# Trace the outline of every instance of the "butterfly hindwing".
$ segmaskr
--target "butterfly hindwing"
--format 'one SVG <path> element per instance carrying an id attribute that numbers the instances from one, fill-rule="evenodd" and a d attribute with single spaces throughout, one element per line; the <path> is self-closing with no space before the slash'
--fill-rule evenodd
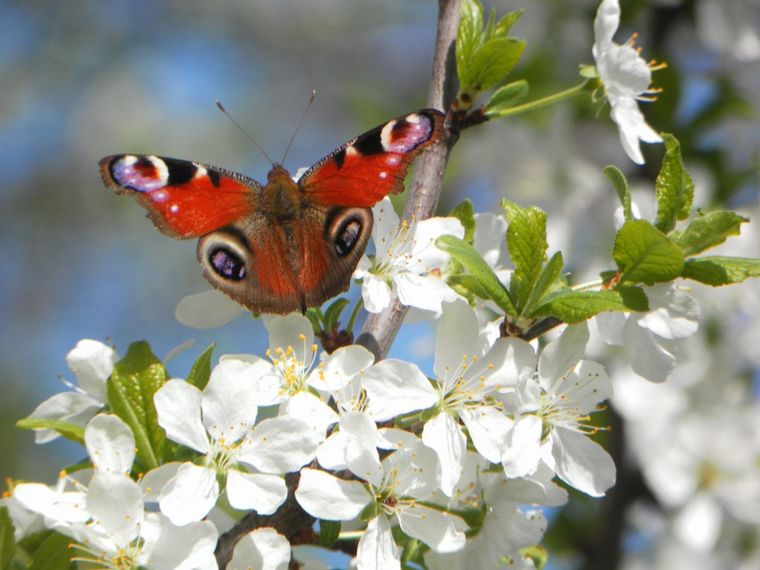
<path id="1" fill-rule="evenodd" d="M 440 139 L 443 132 L 443 113 L 433 109 L 424 109 L 397 118 L 377 127 L 350 141 L 312 166 L 299 180 L 299 185 L 311 200 L 319 204 L 349 206 L 369 208 L 389 194 L 404 190 L 403 183 L 410 163 L 422 150 Z"/>
<path id="2" fill-rule="evenodd" d="M 194 162 L 149 155 L 122 154 L 105 157 L 99 163 L 104 183 L 118 192 L 133 195 L 148 211 L 148 215 L 161 232 L 175 238 L 186 238 L 199 237 L 245 216 L 255 209 L 262 188 L 260 184 L 234 172 Z"/>

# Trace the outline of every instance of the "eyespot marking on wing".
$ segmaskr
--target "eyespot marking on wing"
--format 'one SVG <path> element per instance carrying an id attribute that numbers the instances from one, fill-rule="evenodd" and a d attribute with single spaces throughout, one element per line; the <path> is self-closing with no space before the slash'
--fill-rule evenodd
<path id="1" fill-rule="evenodd" d="M 160 158 L 153 156 L 124 155 L 113 160 L 110 166 L 111 175 L 114 181 L 121 186 L 140 192 L 150 192 L 166 186 L 170 177 L 169 170 L 165 162 Z"/>

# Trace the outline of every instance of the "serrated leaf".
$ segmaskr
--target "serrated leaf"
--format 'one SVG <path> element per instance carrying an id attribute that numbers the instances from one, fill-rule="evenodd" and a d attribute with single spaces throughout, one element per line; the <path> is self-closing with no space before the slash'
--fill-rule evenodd
<path id="1" fill-rule="evenodd" d="M 436 247 L 448 253 L 462 265 L 479 283 L 489 296 L 505 313 L 516 316 L 516 309 L 508 292 L 498 279 L 494 272 L 473 246 L 460 239 L 453 236 L 441 236 L 435 241 Z"/>
<path id="2" fill-rule="evenodd" d="M 525 42 L 514 38 L 495 38 L 487 41 L 476 51 L 470 62 L 470 69 L 467 83 L 463 83 L 464 89 L 472 89 L 476 91 L 484 91 L 502 82 L 518 62 L 525 48 Z"/>
<path id="3" fill-rule="evenodd" d="M 509 111 L 511 108 L 520 103 L 527 97 L 529 90 L 529 84 L 524 80 L 518 80 L 501 87 L 495 91 L 484 107 L 484 112 L 487 117 L 497 117 L 502 113 Z"/>
<path id="4" fill-rule="evenodd" d="M 532 307 L 540 305 L 547 294 L 558 286 L 562 272 L 563 264 L 563 260 L 561 252 L 557 252 L 551 257 L 549 261 L 544 267 L 538 277 L 523 311 L 526 316 L 532 316 Z"/>
<path id="5" fill-rule="evenodd" d="M 680 150 L 680 145 L 677 139 L 671 135 L 666 133 L 662 136 L 666 150 L 661 169 L 656 180 L 656 191 L 657 213 L 655 226 L 664 233 L 668 233 L 675 227 L 676 221 L 686 219 L 690 213 L 694 192 L 694 184 L 684 166 Z"/>
<path id="6" fill-rule="evenodd" d="M 40 545 L 31 556 L 31 561 L 27 567 L 27 570 L 69 570 L 72 563 L 71 559 L 75 556 L 75 551 L 69 546 L 72 542 L 72 539 L 56 532 L 52 532 Z"/>
<path id="7" fill-rule="evenodd" d="M 83 444 L 84 428 L 69 422 L 58 420 L 42 418 L 24 418 L 16 422 L 16 426 L 22 429 L 27 429 L 31 430 L 40 429 L 50 429 L 55 431 L 64 437 L 77 443 Z"/>
<path id="8" fill-rule="evenodd" d="M 562 290 L 550 295 L 546 301 L 533 312 L 533 316 L 553 316 L 569 324 L 577 323 L 588 319 L 602 312 L 609 311 L 648 311 L 648 300 L 642 289 L 635 287 L 623 287 L 615 290 L 587 291 L 576 291 L 569 289 Z"/>
<path id="9" fill-rule="evenodd" d="M 681 274 L 683 278 L 691 279 L 712 286 L 720 286 L 739 283 L 747 279 L 760 277 L 760 259 L 750 258 L 715 256 L 707 256 L 700 258 L 687 260 Z"/>
<path id="10" fill-rule="evenodd" d="M 610 181 L 617 193 L 623 209 L 625 222 L 633 219 L 631 200 L 631 196 L 627 181 L 621 170 L 612 165 L 608 165 L 603 170 L 604 173 Z"/>
<path id="11" fill-rule="evenodd" d="M 202 391 L 206 386 L 210 378 L 211 370 L 211 364 L 216 344 L 212 343 L 202 352 L 193 364 L 186 380 L 190 384 Z"/>
<path id="12" fill-rule="evenodd" d="M 115 365 L 113 372 L 107 383 L 107 397 L 110 409 L 131 428 L 135 437 L 137 452 L 137 460 L 141 468 L 146 471 L 158 467 L 162 462 L 166 440 L 165 433 L 158 423 L 153 400 L 154 393 L 168 380 L 168 374 L 163 364 L 152 352 L 147 342 L 140 341 L 131 344 L 124 358 Z"/>
<path id="13" fill-rule="evenodd" d="M 510 257 L 515 267 L 510 283 L 510 293 L 520 314 L 523 310 L 545 262 L 548 245 L 546 238 L 546 213 L 535 207 L 524 208 L 507 200 L 502 200 L 502 204 L 508 223 L 506 242 Z"/>
<path id="14" fill-rule="evenodd" d="M 0 507 L 0 568 L 5 569 L 10 568 L 15 550 L 14 527 L 6 506 Z"/>
<path id="15" fill-rule="evenodd" d="M 320 519 L 319 524 L 319 545 L 330 549 L 338 539 L 341 528 L 341 521 L 323 520 Z"/>
<path id="16" fill-rule="evenodd" d="M 463 239 L 469 244 L 473 244 L 476 225 L 474 213 L 474 208 L 472 203 L 469 199 L 465 199 L 452 209 L 448 215 L 450 217 L 456 217 L 462 224 L 465 231 Z"/>
<path id="17" fill-rule="evenodd" d="M 684 230 L 672 232 L 669 236 L 672 241 L 681 247 L 685 256 L 694 255 L 723 243 L 730 235 L 740 235 L 740 225 L 750 220 L 731 211 L 714 211 L 691 220 Z"/>
<path id="18" fill-rule="evenodd" d="M 651 285 L 655 283 L 671 281 L 680 275 L 684 264 L 684 257 L 680 247 L 671 241 L 660 231 L 649 222 L 644 220 L 632 220 L 625 223 L 616 236 L 613 251 L 613 257 L 620 271 L 619 283 L 643 283 Z"/>

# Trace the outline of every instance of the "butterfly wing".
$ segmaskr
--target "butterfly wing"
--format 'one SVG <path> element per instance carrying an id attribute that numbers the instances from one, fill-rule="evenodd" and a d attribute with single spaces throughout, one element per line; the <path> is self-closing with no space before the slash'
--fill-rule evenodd
<path id="1" fill-rule="evenodd" d="M 425 109 L 396 118 L 375 128 L 348 142 L 312 166 L 299 180 L 299 185 L 312 201 L 324 205 L 350 206 L 367 208 L 372 206 L 389 194 L 402 191 L 404 179 L 411 162 L 423 149 L 439 140 L 443 133 L 444 114 L 434 109 Z"/>
<path id="2" fill-rule="evenodd" d="M 171 237 L 183 239 L 201 236 L 235 221 L 251 213 L 256 208 L 262 186 L 256 182 L 237 173 L 199 163 L 149 155 L 122 154 L 105 157 L 99 163 L 101 174 L 105 184 L 117 192 L 134 196 L 148 211 L 148 215 L 159 231 Z"/>

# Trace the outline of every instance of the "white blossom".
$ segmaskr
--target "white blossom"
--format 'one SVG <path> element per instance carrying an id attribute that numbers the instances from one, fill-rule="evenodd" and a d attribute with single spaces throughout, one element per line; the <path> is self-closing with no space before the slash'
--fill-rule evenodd
<path id="1" fill-rule="evenodd" d="M 586 324 L 567 327 L 560 337 L 547 345 L 531 365 L 523 368 L 518 386 L 504 395 L 505 406 L 514 415 L 515 421 L 502 450 L 502 464 L 507 477 L 520 477 L 534 473 L 543 461 L 566 483 L 591 496 L 601 496 L 615 481 L 615 465 L 603 447 L 586 437 L 598 429 L 589 424 L 589 414 L 595 410 L 598 404 L 612 395 L 612 385 L 603 368 L 597 363 L 582 359 L 589 336 Z M 524 342 L 523 354 L 526 362 L 532 347 Z"/>
<path id="2" fill-rule="evenodd" d="M 434 245 L 434 240 L 443 235 L 452 235 L 459 238 L 464 237 L 464 229 L 457 218 L 431 218 L 420 221 L 400 221 L 387 197 L 373 208 L 374 223 L 372 233 L 376 249 L 375 256 L 371 261 L 366 256 L 362 259 L 354 275 L 358 279 L 362 279 L 362 296 L 365 308 L 372 313 L 377 313 L 389 306 L 391 300 L 397 297 L 402 304 L 437 313 L 441 312 L 441 303 L 455 300 L 459 296 L 441 279 L 440 271 L 450 257 Z"/>
<path id="3" fill-rule="evenodd" d="M 40 404 L 30 415 L 28 419 L 63 421 L 83 428 L 106 404 L 106 381 L 111 374 L 119 356 L 114 349 L 98 341 L 83 338 L 66 356 L 67 364 L 76 377 L 78 386 L 70 385 L 73 391 L 56 394 Z M 59 437 L 59 432 L 49 429 L 35 430 L 35 442 L 46 443 Z"/>
<path id="4" fill-rule="evenodd" d="M 642 59 L 639 52 L 634 46 L 633 38 L 621 46 L 611 40 L 620 25 L 620 8 L 618 0 L 603 0 L 598 9 L 594 25 L 595 42 L 592 49 L 599 77 L 604 86 L 606 97 L 610 104 L 612 120 L 617 124 L 622 145 L 627 155 L 637 164 L 644 164 L 644 159 L 639 146 L 639 141 L 654 143 L 663 141 L 661 136 L 648 125 L 638 107 L 638 101 L 651 99 L 654 92 L 651 88 L 651 72 L 656 67 Z"/>

